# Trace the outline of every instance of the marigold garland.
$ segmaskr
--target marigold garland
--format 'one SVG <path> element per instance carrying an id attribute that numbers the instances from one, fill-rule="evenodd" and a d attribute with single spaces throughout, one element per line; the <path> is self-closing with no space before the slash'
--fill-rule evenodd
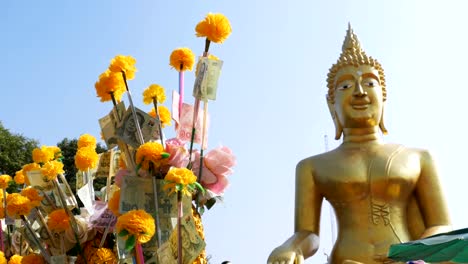
<path id="1" fill-rule="evenodd" d="M 143 93 L 143 100 L 144 104 L 149 104 L 153 103 L 153 99 L 156 99 L 157 102 L 161 104 L 165 102 L 166 98 L 165 89 L 160 85 L 156 84 L 152 84 L 146 88 Z"/>
<path id="2" fill-rule="evenodd" d="M 155 221 L 153 217 L 144 210 L 132 210 L 128 212 L 119 216 L 116 223 L 116 227 L 117 233 L 121 236 L 134 236 L 137 242 L 142 243 L 142 244 L 148 242 L 152 238 L 155 233 Z M 121 233 L 123 230 L 123 234 Z"/>
<path id="3" fill-rule="evenodd" d="M 53 160 L 44 164 L 42 168 L 41 167 L 41 172 L 43 176 L 44 180 L 49 181 L 54 180 L 56 179 L 58 174 L 60 174 L 64 173 L 63 166 L 64 166 L 63 163 L 55 160 Z"/>
<path id="4" fill-rule="evenodd" d="M 20 185 L 25 183 L 26 179 L 25 181 L 25 175 L 24 175 L 22 170 L 18 170 L 20 171 L 16 171 L 15 175 L 13 179 L 14 179 L 15 183 L 20 184 Z"/>
<path id="5" fill-rule="evenodd" d="M 38 254 L 33 253 L 28 255 L 27 255 L 22 258 L 21 264 L 45 264 L 45 260 L 44 257 Z"/>
<path id="6" fill-rule="evenodd" d="M 33 161 L 40 164 L 45 163 L 54 159 L 55 157 L 54 149 L 50 147 L 46 146 L 41 146 L 40 150 L 39 148 L 37 148 L 33 149 L 32 154 Z"/>
<path id="7" fill-rule="evenodd" d="M 19 255 L 15 254 L 16 255 L 11 256 L 9 262 L 8 260 L 8 264 L 20 264 L 22 263 L 22 259 L 23 257 Z"/>
<path id="8" fill-rule="evenodd" d="M 53 211 L 48 215 L 47 225 L 51 231 L 60 233 L 66 231 L 70 226 L 70 221 L 69 217 L 66 212 L 65 209 L 57 209 Z"/>
<path id="9" fill-rule="evenodd" d="M 99 157 L 94 148 L 95 147 L 82 147 L 84 148 L 79 148 L 75 156 L 75 164 L 79 171 L 86 171 L 95 167 L 96 167 Z"/>
<path id="10" fill-rule="evenodd" d="M 219 14 L 208 13 L 204 20 L 198 23 L 195 28 L 197 37 L 205 37 L 209 40 L 216 43 L 222 43 L 228 38 L 232 31 L 230 23 L 228 19 L 223 14 L 217 13 Z"/>
<path id="11" fill-rule="evenodd" d="M 42 197 L 36 189 L 32 187 L 26 187 L 28 188 L 24 188 L 21 192 L 21 196 L 22 195 L 26 197 L 30 200 L 32 208 L 40 205 L 44 197 Z"/>
<path id="12" fill-rule="evenodd" d="M 8 187 L 8 183 L 13 180 L 12 179 L 11 176 L 4 174 L 2 175 L 0 175 L 0 189 L 6 189 Z"/>
<path id="13" fill-rule="evenodd" d="M 178 48 L 173 51 L 170 56 L 170 65 L 175 69 L 178 71 L 184 71 L 188 70 L 191 71 L 193 67 L 195 59 L 195 56 L 191 49 L 187 48 Z"/>
<path id="14" fill-rule="evenodd" d="M 108 208 L 116 217 L 120 216 L 119 208 L 120 206 L 120 189 L 115 191 L 110 199 L 109 199 L 108 204 Z"/>
<path id="15" fill-rule="evenodd" d="M 171 115 L 170 111 L 167 107 L 163 106 L 158 106 L 158 111 L 159 117 L 161 124 L 162 128 L 166 127 L 171 125 Z M 156 118 L 156 114 L 154 106 L 148 114 L 153 117 Z"/>
<path id="16" fill-rule="evenodd" d="M 112 59 L 110 64 L 109 69 L 111 72 L 118 73 L 125 72 L 126 78 L 127 80 L 131 80 L 135 77 L 135 73 L 137 70 L 135 66 L 136 60 L 131 56 L 118 55 Z"/>
<path id="17" fill-rule="evenodd" d="M 164 152 L 164 148 L 163 147 L 160 143 L 156 142 L 147 142 L 139 147 L 137 150 L 136 155 L 136 163 L 142 167 L 142 169 L 147 170 L 149 169 L 151 163 L 153 164 L 155 168 L 161 167 L 160 166 L 163 159 L 168 157 L 168 154 Z"/>
<path id="18" fill-rule="evenodd" d="M 13 193 L 9 195 L 8 194 L 7 201 L 6 209 L 8 216 L 9 216 L 13 218 L 19 218 L 19 216 L 24 215 L 28 215 L 32 207 L 31 206 L 31 201 L 26 197 L 18 193 Z"/>
<path id="19" fill-rule="evenodd" d="M 89 147 L 95 148 L 96 146 L 96 138 L 93 136 L 89 134 L 82 134 L 79 138 L 77 144 L 78 148 Z"/>
<path id="20" fill-rule="evenodd" d="M 125 85 L 122 78 L 120 73 L 115 73 L 108 70 L 100 75 L 98 80 L 95 84 L 95 88 L 97 96 L 101 98 L 99 101 L 104 102 L 112 100 L 111 92 L 112 93 L 116 102 L 120 102 L 122 97 L 126 90 Z"/>

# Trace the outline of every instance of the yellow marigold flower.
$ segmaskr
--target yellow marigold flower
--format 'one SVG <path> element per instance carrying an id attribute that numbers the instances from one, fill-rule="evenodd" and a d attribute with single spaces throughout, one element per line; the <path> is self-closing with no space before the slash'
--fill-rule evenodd
<path id="1" fill-rule="evenodd" d="M 38 148 L 33 149 L 32 154 L 33 161 L 36 163 L 45 163 L 54 159 L 55 154 L 53 149 L 51 147 L 47 146 L 42 146 L 40 149 Z"/>
<path id="2" fill-rule="evenodd" d="M 89 263 L 100 264 L 115 264 L 119 263 L 115 255 L 111 249 L 105 248 L 101 248 L 95 249 L 94 253 L 91 257 Z"/>
<path id="3" fill-rule="evenodd" d="M 118 217 L 119 216 L 120 216 L 119 208 L 120 204 L 120 189 L 113 193 L 113 196 L 109 199 L 108 204 L 108 209 L 111 210 L 114 215 Z"/>
<path id="4" fill-rule="evenodd" d="M 124 157 L 124 155 L 122 152 L 119 157 L 119 168 L 122 169 L 126 169 L 127 167 Z"/>
<path id="5" fill-rule="evenodd" d="M 18 184 L 24 184 L 25 182 L 25 175 L 24 175 L 22 170 L 20 170 L 16 172 L 14 177 L 14 181 Z"/>
<path id="6" fill-rule="evenodd" d="M 146 243 L 151 239 L 155 232 L 155 222 L 153 217 L 149 214 L 143 210 L 132 210 L 118 217 L 117 221 L 116 226 L 117 233 L 120 233 L 123 229 L 127 231 L 129 236 L 133 235 L 139 243 Z"/>
<path id="7" fill-rule="evenodd" d="M 62 154 L 61 149 L 59 147 L 55 146 L 48 146 L 50 152 L 51 152 L 54 154 L 54 158 L 52 159 L 57 159 L 63 157 Z"/>
<path id="8" fill-rule="evenodd" d="M 88 147 L 92 147 L 95 148 L 96 146 L 96 138 L 93 136 L 89 134 L 84 134 L 79 137 L 78 142 L 77 144 L 78 148 Z"/>
<path id="9" fill-rule="evenodd" d="M 53 160 L 44 164 L 42 168 L 41 167 L 41 172 L 43 176 L 43 178 L 47 181 L 55 180 L 58 174 L 60 174 L 64 173 L 63 166 L 64 166 L 63 163 L 55 160 Z"/>
<path id="10" fill-rule="evenodd" d="M 70 219 L 65 210 L 66 209 L 57 209 L 53 211 L 48 215 L 47 224 L 50 230 L 54 232 L 58 232 L 58 233 L 66 231 L 70 226 Z"/>
<path id="11" fill-rule="evenodd" d="M 84 148 L 79 148 L 75 156 L 75 164 L 77 168 L 81 171 L 86 171 L 95 167 L 96 167 L 99 156 L 98 155 L 93 147 L 82 147 Z"/>
<path id="12" fill-rule="evenodd" d="M 173 51 L 170 56 L 170 65 L 175 69 L 178 71 L 183 71 L 187 70 L 191 71 L 195 60 L 195 56 L 191 49 L 187 48 L 178 48 Z"/>
<path id="13" fill-rule="evenodd" d="M 165 90 L 163 87 L 157 84 L 152 84 L 144 90 L 143 95 L 143 101 L 145 104 L 149 104 L 153 103 L 153 99 L 157 99 L 155 100 L 160 103 L 164 103 L 166 99 Z"/>
<path id="14" fill-rule="evenodd" d="M 21 263 L 24 264 L 45 264 L 45 260 L 43 256 L 39 254 L 31 253 L 33 254 L 31 254 L 24 256 Z M 1 264 L 1 261 L 0 263 Z"/>
<path id="15" fill-rule="evenodd" d="M 43 198 L 35 188 L 31 187 L 26 187 L 28 188 L 24 188 L 21 192 L 21 196 L 22 195 L 28 198 L 31 202 L 31 206 L 34 207 L 39 206 Z"/>
<path id="16" fill-rule="evenodd" d="M 221 43 L 225 41 L 231 33 L 232 29 L 229 20 L 223 14 L 219 14 L 208 13 L 204 20 L 198 23 L 195 28 L 197 37 L 205 37 L 209 40 L 216 43 Z"/>
<path id="17" fill-rule="evenodd" d="M 4 252 L 0 251 L 0 264 L 7 264 L 7 261 L 5 257 Z"/>
<path id="18" fill-rule="evenodd" d="M 158 106 L 158 109 L 159 117 L 162 127 L 163 128 L 171 125 L 171 114 L 168 108 L 164 106 Z M 156 118 L 156 114 L 154 106 L 148 114 L 153 117 Z"/>
<path id="19" fill-rule="evenodd" d="M 176 191 L 174 192 L 182 191 L 183 194 L 188 195 L 190 194 L 190 189 L 189 191 L 188 185 L 192 185 L 192 184 L 196 183 L 197 178 L 192 171 L 186 168 L 181 168 L 171 167 L 171 168 L 166 175 L 164 179 L 167 183 L 162 187 L 166 190 L 171 190 L 171 192 Z"/>
<path id="20" fill-rule="evenodd" d="M 135 66 L 136 60 L 131 56 L 118 55 L 112 59 L 110 64 L 109 69 L 112 72 L 118 73 L 125 72 L 126 78 L 128 80 L 132 80 L 135 76 L 136 68 Z"/>
<path id="21" fill-rule="evenodd" d="M 19 216 L 24 215 L 28 215 L 32 207 L 31 206 L 31 201 L 26 197 L 18 193 L 13 193 L 9 195 L 8 194 L 7 201 L 6 210 L 8 215 L 13 218 L 19 218 Z"/>
<path id="22" fill-rule="evenodd" d="M 22 263 L 22 259 L 23 257 L 19 255 L 15 254 L 16 255 L 11 256 L 9 262 L 8 260 L 8 264 L 20 264 Z"/>
<path id="23" fill-rule="evenodd" d="M 13 180 L 12 179 L 11 176 L 4 174 L 5 175 L 0 175 L 0 189 L 6 189 L 8 187 L 8 183 Z"/>
<path id="24" fill-rule="evenodd" d="M 124 82 L 122 77 L 120 73 L 115 73 L 108 70 L 100 75 L 98 82 L 95 83 L 95 89 L 98 97 L 100 97 L 102 102 L 110 101 L 112 99 L 111 94 L 113 92 L 114 97 L 117 102 L 120 102 L 122 97 L 126 90 Z"/>
<path id="25" fill-rule="evenodd" d="M 151 162 L 152 163 L 154 164 L 155 168 L 160 166 L 161 165 L 161 161 L 163 158 L 163 154 L 162 156 L 164 149 L 163 147 L 160 143 L 156 142 L 147 142 L 139 147 L 137 150 L 136 155 L 136 163 L 141 166 L 144 170 L 148 170 Z"/>

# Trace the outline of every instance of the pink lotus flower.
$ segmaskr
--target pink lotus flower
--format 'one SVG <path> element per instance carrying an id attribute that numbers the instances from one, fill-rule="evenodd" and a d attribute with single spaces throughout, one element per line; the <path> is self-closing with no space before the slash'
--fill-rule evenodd
<path id="1" fill-rule="evenodd" d="M 236 165 L 236 160 L 231 150 L 227 147 L 222 146 L 208 152 L 204 157 L 202 171 L 202 176 L 200 180 L 201 184 L 207 189 L 218 195 L 222 195 L 225 189 L 229 183 L 227 176 L 233 173 L 232 167 Z M 199 177 L 200 158 L 200 154 L 197 150 L 195 153 L 195 159 L 192 170 Z"/>
<path id="2" fill-rule="evenodd" d="M 170 156 L 168 160 L 168 164 L 172 166 L 182 168 L 182 167 L 186 167 L 189 161 L 189 154 L 188 150 L 184 147 L 184 142 L 177 138 L 174 138 L 166 140 L 166 149 L 165 151 L 170 154 Z"/>

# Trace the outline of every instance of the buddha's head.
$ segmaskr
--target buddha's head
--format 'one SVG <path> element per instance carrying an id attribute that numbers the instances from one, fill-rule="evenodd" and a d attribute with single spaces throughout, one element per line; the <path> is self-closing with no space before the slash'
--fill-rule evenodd
<path id="1" fill-rule="evenodd" d="M 339 139 L 344 128 L 362 128 L 379 126 L 384 135 L 387 131 L 383 123 L 383 106 L 386 99 L 385 79 L 383 70 L 379 62 L 371 57 L 366 55 L 362 49 L 358 40 L 351 27 L 349 26 L 339 59 L 331 68 L 328 74 L 327 83 L 328 89 L 327 100 L 329 108 L 333 118 L 336 130 L 335 139 Z"/>

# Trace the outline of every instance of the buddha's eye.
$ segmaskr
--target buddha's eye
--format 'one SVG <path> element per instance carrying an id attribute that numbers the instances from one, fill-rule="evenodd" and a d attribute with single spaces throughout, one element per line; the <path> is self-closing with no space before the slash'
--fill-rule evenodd
<path id="1" fill-rule="evenodd" d="M 372 78 L 368 78 L 364 80 L 363 81 L 363 86 L 369 87 L 373 87 L 378 86 L 379 82 L 378 84 L 378 81 Z"/>
<path id="2" fill-rule="evenodd" d="M 344 82 L 343 82 L 337 85 L 337 89 L 339 90 L 343 90 L 351 88 L 353 86 L 352 83 L 353 82 L 346 81 Z"/>

